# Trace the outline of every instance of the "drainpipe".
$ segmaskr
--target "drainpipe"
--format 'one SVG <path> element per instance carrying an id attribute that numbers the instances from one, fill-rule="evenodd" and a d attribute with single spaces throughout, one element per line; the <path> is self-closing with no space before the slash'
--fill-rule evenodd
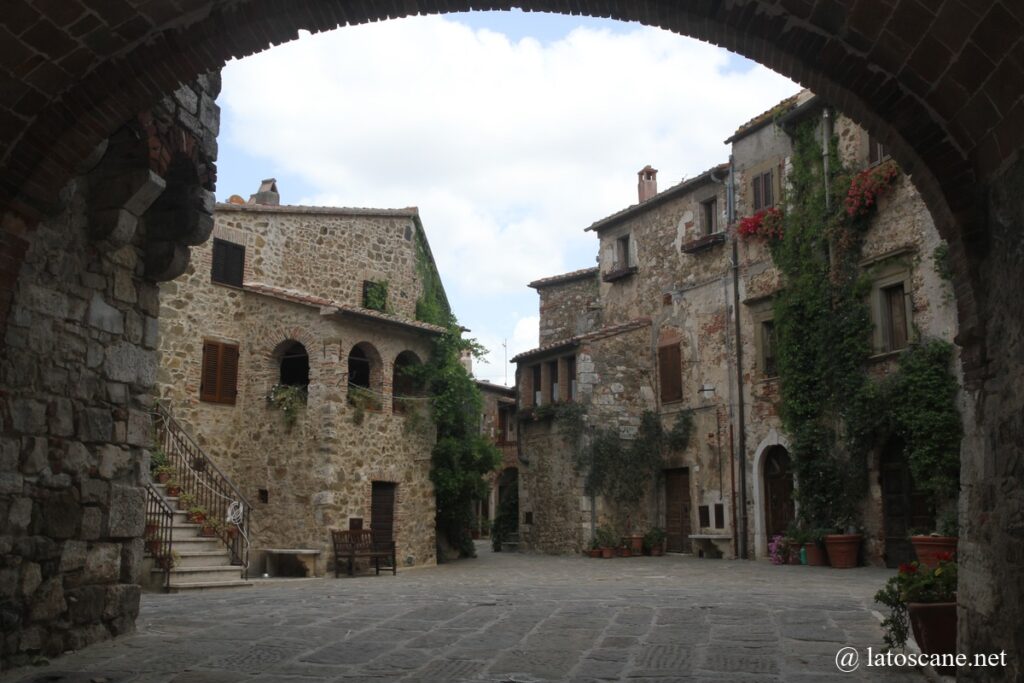
<path id="1" fill-rule="evenodd" d="M 740 278 L 738 252 L 738 241 L 734 230 L 732 238 L 733 302 L 736 366 L 737 398 L 736 402 L 738 441 L 737 455 L 739 474 L 739 518 L 734 520 L 738 526 L 739 544 L 739 557 L 744 559 L 748 558 L 747 547 L 747 503 L 745 411 L 743 375 L 743 359 L 740 310 L 740 296 L 739 292 Z M 734 157 L 730 153 L 729 166 L 729 177 L 727 209 L 729 226 L 733 225 L 736 217 L 735 198 L 735 172 Z"/>
<path id="2" fill-rule="evenodd" d="M 831 203 L 830 172 L 830 160 L 829 153 L 833 131 L 833 118 L 828 107 L 826 105 L 822 110 L 822 161 L 825 207 L 827 213 L 830 209 Z M 829 264 L 833 263 L 835 257 L 834 250 L 834 246 L 830 240 L 827 246 L 827 252 L 826 256 Z"/>

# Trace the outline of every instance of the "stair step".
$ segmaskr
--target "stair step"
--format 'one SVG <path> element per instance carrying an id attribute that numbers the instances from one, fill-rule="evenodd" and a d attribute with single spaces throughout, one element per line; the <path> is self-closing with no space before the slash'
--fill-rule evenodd
<path id="1" fill-rule="evenodd" d="M 168 592 L 173 593 L 187 591 L 227 588 L 235 588 L 250 587 L 254 584 L 245 580 L 240 579 L 231 581 L 215 581 L 180 584 L 172 584 L 169 588 Z"/>
<path id="2" fill-rule="evenodd" d="M 191 567 L 177 565 L 170 572 L 170 586 L 190 584 L 229 581 L 240 579 L 243 570 L 241 566 L 232 565 Z M 154 568 L 153 573 L 164 573 L 160 568 Z"/>
<path id="3" fill-rule="evenodd" d="M 181 550 L 180 547 L 177 551 L 180 557 L 177 567 L 185 568 L 204 567 L 217 567 L 230 566 L 230 557 L 226 550 L 218 551 L 214 550 L 210 551 L 193 551 Z"/>

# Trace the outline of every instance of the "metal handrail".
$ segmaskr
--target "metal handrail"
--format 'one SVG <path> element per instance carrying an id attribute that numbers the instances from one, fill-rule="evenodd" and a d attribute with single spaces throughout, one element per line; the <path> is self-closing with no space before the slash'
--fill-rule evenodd
<path id="1" fill-rule="evenodd" d="M 170 591 L 170 571 L 173 566 L 173 525 L 174 511 L 163 497 L 155 488 L 151 482 L 144 482 L 147 495 L 146 514 L 146 528 L 144 534 L 145 552 L 152 556 L 158 568 L 163 569 L 164 573 L 164 591 Z"/>
<path id="2" fill-rule="evenodd" d="M 232 564 L 241 565 L 244 570 L 243 577 L 248 578 L 249 554 L 250 504 L 235 485 L 217 466 L 171 414 L 169 408 L 158 402 L 154 412 L 156 420 L 158 442 L 167 456 L 175 477 L 183 492 L 193 499 L 193 507 L 202 509 L 208 518 L 223 521 L 214 530 L 214 535 L 219 538 L 229 550 Z"/>

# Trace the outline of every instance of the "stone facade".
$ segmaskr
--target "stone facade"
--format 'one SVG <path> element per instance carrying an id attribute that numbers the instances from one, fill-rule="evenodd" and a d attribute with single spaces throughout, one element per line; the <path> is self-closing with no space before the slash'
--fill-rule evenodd
<path id="1" fill-rule="evenodd" d="M 151 391 L 157 375 L 157 319 L 159 308 L 157 280 L 187 263 L 189 244 L 208 235 L 206 206 L 215 172 L 218 76 L 193 83 L 139 116 L 98 147 L 61 194 L 59 211 L 32 229 L 9 214 L 4 221 L 4 233 L 20 235 L 23 258 L 4 331 L 0 381 L 0 643 L 0 668 L 29 661 L 34 655 L 52 656 L 133 630 L 139 606 L 145 500 L 140 484 L 147 475 L 151 442 Z M 191 208 L 173 212 L 180 224 L 169 230 L 167 196 L 181 193 L 198 200 Z"/>
<path id="2" fill-rule="evenodd" d="M 667 456 L 665 470 L 687 471 L 689 516 L 687 534 L 722 537 L 716 541 L 727 556 L 766 557 L 772 520 L 768 500 L 781 494 L 766 489 L 766 462 L 789 447 L 779 416 L 779 386 L 773 371 L 768 337 L 772 316 L 772 297 L 782 283 L 762 238 L 740 238 L 734 224 L 753 211 L 752 180 L 769 176 L 776 205 L 784 192 L 792 145 L 788 134 L 773 121 L 772 115 L 745 125 L 733 139 L 733 165 L 718 166 L 590 226 L 599 238 L 599 269 L 587 281 L 572 273 L 531 283 L 541 294 L 541 346 L 518 357 L 520 402 L 524 408 L 565 399 L 549 392 L 555 371 L 550 359 L 573 353 L 586 424 L 616 427 L 622 439 L 631 440 L 643 410 L 657 411 L 666 430 L 671 428 L 679 412 L 690 412 L 694 426 L 687 449 Z M 882 201 L 865 237 L 862 268 L 874 282 L 871 308 L 878 327 L 880 286 L 898 282 L 905 287 L 911 339 L 953 339 L 958 332 L 951 285 L 939 275 L 934 255 L 942 242 L 920 197 L 903 175 Z M 524 471 L 521 480 L 521 512 L 532 511 L 536 529 L 523 535 L 526 546 L 548 552 L 575 551 L 589 539 L 592 526 L 616 519 L 599 499 L 593 512 L 571 463 L 573 450 L 554 423 L 523 422 Z M 867 561 L 881 564 L 885 558 L 885 520 L 880 452 L 868 455 L 870 488 L 861 508 Z M 834 123 L 842 163 L 854 169 L 867 166 L 869 135 L 841 114 Z M 657 481 L 629 515 L 634 527 L 665 526 L 668 491 Z M 870 373 L 878 377 L 894 370 L 899 353 L 885 350 L 877 332 Z M 822 102 L 805 91 L 772 111 L 776 114 L 798 109 L 820 116 Z M 587 339 L 641 319 L 649 321 L 647 328 L 594 343 Z M 678 349 L 678 377 L 667 376 L 660 357 L 664 349 Z M 578 321 L 586 315 L 599 322 L 596 330 L 580 334 Z M 583 282 L 597 284 L 596 301 L 581 294 Z M 729 201 L 735 202 L 730 226 Z"/>
<path id="3" fill-rule="evenodd" d="M 518 477 L 519 460 L 518 449 L 518 431 L 515 416 L 516 411 L 515 388 L 478 380 L 476 384 L 479 390 L 483 403 L 481 433 L 497 447 L 501 454 L 501 462 L 497 470 L 487 477 L 488 493 L 486 500 L 479 501 L 474 512 L 474 526 L 472 530 L 476 537 L 488 536 L 490 529 L 490 523 L 497 515 L 502 483 L 509 477 Z"/>
<path id="4" fill-rule="evenodd" d="M 432 564 L 436 561 L 433 488 L 429 476 L 433 432 L 426 401 L 401 388 L 400 357 L 422 363 L 431 353 L 431 340 L 442 328 L 414 321 L 416 302 L 423 289 L 417 265 L 418 249 L 434 268 L 416 209 L 379 210 L 276 206 L 251 203 L 217 205 L 213 240 L 196 249 L 192 265 L 180 279 L 162 284 L 159 394 L 218 466 L 236 483 L 252 507 L 252 544 L 255 567 L 261 567 L 261 548 L 310 548 L 322 550 L 314 569 L 321 576 L 331 564 L 330 528 L 348 529 L 352 517 L 371 525 L 371 495 L 374 482 L 395 484 L 394 535 L 401 566 Z M 212 340 L 239 346 L 237 395 L 232 405 L 201 400 L 203 343 Z M 291 428 L 267 399 L 275 385 L 288 382 L 282 373 L 283 353 L 295 353 L 297 341 L 308 357 L 308 397 Z M 244 273 L 241 287 L 212 281 L 213 251 L 218 241 L 244 246 Z M 369 358 L 368 390 L 377 398 L 360 408 L 350 399 L 350 356 L 356 348 Z M 386 313 L 364 308 L 363 282 L 387 282 Z"/>

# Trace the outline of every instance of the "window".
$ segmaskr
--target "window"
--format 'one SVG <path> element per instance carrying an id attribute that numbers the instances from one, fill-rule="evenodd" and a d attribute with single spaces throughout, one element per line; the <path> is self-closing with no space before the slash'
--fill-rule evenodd
<path id="1" fill-rule="evenodd" d="M 379 282 L 371 281 L 363 281 L 363 307 L 369 309 L 384 312 L 387 310 L 388 302 L 388 285 L 386 281 Z"/>
<path id="2" fill-rule="evenodd" d="M 419 357 L 414 352 L 406 350 L 400 353 L 393 364 L 392 391 L 393 404 L 392 409 L 393 413 L 407 413 L 416 400 L 424 394 L 421 380 L 416 376 L 416 370 L 421 364 Z"/>
<path id="3" fill-rule="evenodd" d="M 869 134 L 868 139 L 868 158 L 870 166 L 880 163 L 888 158 L 889 154 L 884 144 L 879 141 L 873 136 Z"/>
<path id="4" fill-rule="evenodd" d="M 718 221 L 718 216 L 717 199 L 713 198 L 701 203 L 701 207 L 703 231 L 705 235 L 710 235 L 719 232 Z"/>
<path id="5" fill-rule="evenodd" d="M 658 350 L 658 361 L 660 385 L 660 393 L 662 404 L 682 400 L 681 359 L 680 345 L 676 344 L 661 346 Z"/>
<path id="6" fill-rule="evenodd" d="M 309 383 L 309 357 L 303 345 L 298 342 L 291 342 L 284 349 L 280 357 L 279 384 L 300 387 L 307 387 Z"/>
<path id="7" fill-rule="evenodd" d="M 763 374 L 767 377 L 777 377 L 777 372 L 776 348 L 777 344 L 775 326 L 773 320 L 763 320 L 760 324 L 760 353 L 761 367 Z"/>
<path id="8" fill-rule="evenodd" d="M 347 359 L 348 379 L 348 392 L 347 399 L 348 403 L 363 409 L 378 411 L 382 408 L 381 393 L 382 383 L 382 361 L 378 352 L 372 345 L 366 342 L 361 342 L 352 347 Z"/>
<path id="9" fill-rule="evenodd" d="M 239 287 L 243 285 L 245 246 L 215 238 L 213 242 L 212 258 L 211 281 L 218 283 Z"/>
<path id="10" fill-rule="evenodd" d="M 908 326 L 906 298 L 903 281 L 881 289 L 881 302 L 883 343 L 883 351 L 893 351 L 905 348 L 908 342 Z"/>
<path id="11" fill-rule="evenodd" d="M 625 269 L 631 266 L 630 241 L 630 236 L 626 235 L 616 240 L 616 247 L 614 268 L 617 270 Z"/>
<path id="12" fill-rule="evenodd" d="M 201 401 L 234 405 L 236 401 L 239 347 L 236 345 L 204 340 L 202 350 L 202 360 L 200 394 Z"/>
<path id="13" fill-rule="evenodd" d="M 536 365 L 531 368 L 532 376 L 533 406 L 539 406 L 542 402 L 542 394 L 541 365 Z"/>
<path id="14" fill-rule="evenodd" d="M 773 185 L 773 171 L 769 170 L 753 177 L 752 182 L 752 198 L 754 212 L 774 206 Z"/>
<path id="15" fill-rule="evenodd" d="M 576 359 L 575 356 L 569 356 L 566 361 L 567 365 L 567 377 L 569 384 L 569 401 L 575 401 L 577 397 Z"/>
<path id="16" fill-rule="evenodd" d="M 699 526 L 702 528 L 707 528 L 711 526 L 710 519 L 710 510 L 708 505 L 699 505 L 698 508 Z"/>
<path id="17" fill-rule="evenodd" d="M 724 529 L 725 526 L 724 503 L 716 503 L 714 506 L 714 528 L 719 529 Z"/>
<path id="18" fill-rule="evenodd" d="M 560 399 L 559 387 L 560 389 L 558 369 L 559 364 L 557 360 L 547 363 L 550 382 L 549 390 L 548 394 L 550 403 L 558 402 Z"/>

